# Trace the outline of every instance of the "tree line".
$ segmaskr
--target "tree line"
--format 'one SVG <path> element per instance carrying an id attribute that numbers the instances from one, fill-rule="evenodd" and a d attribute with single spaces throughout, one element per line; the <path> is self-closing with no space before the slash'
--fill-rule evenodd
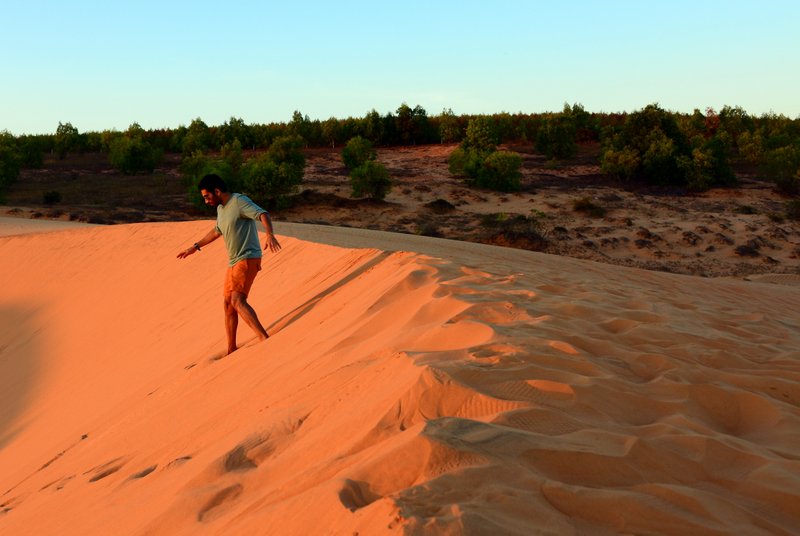
<path id="1" fill-rule="evenodd" d="M 124 173 L 152 172 L 159 164 L 164 153 L 182 154 L 188 168 L 192 159 L 215 154 L 229 154 L 243 150 L 268 151 L 278 139 L 292 138 L 293 142 L 280 142 L 299 149 L 343 146 L 358 137 L 378 147 L 441 143 L 460 143 L 450 160 L 451 171 L 478 186 L 503 190 L 517 189 L 520 160 L 511 151 L 497 151 L 497 145 L 531 145 L 550 160 L 570 159 L 581 143 L 600 142 L 600 161 L 603 172 L 625 181 L 639 180 L 657 184 L 681 186 L 691 190 L 704 190 L 715 186 L 736 184 L 731 166 L 742 161 L 753 165 L 783 192 L 795 195 L 800 189 L 800 120 L 772 113 L 755 116 L 738 107 L 725 106 L 719 111 L 709 108 L 689 114 L 664 110 L 655 103 L 632 113 L 589 113 L 579 104 L 565 104 L 562 111 L 532 114 L 457 115 L 449 108 L 431 117 L 424 108 L 403 103 L 396 111 L 382 114 L 373 109 L 360 118 L 313 120 L 296 110 L 286 123 L 249 124 L 234 116 L 221 125 L 208 125 L 199 117 L 184 127 L 146 130 L 134 122 L 126 131 L 79 132 L 71 123 L 59 123 L 54 134 L 13 136 L 7 132 L 0 132 L 0 192 L 17 178 L 20 169 L 42 167 L 46 153 L 61 159 L 72 153 L 106 152 L 112 165 Z M 284 162 L 276 160 L 277 169 Z"/>

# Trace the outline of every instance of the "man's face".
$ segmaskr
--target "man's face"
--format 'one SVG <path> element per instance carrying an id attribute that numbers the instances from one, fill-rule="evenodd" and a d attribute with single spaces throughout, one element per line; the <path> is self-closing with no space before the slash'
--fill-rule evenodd
<path id="1" fill-rule="evenodd" d="M 220 196 L 220 190 L 216 188 L 213 192 L 203 189 L 200 190 L 201 195 L 204 200 L 205 204 L 211 207 L 216 207 L 222 203 Z"/>

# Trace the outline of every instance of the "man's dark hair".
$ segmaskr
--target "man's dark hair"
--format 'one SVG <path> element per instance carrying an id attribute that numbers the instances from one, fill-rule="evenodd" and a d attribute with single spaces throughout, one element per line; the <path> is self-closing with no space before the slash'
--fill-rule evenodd
<path id="1" fill-rule="evenodd" d="M 212 193 L 215 189 L 219 189 L 221 193 L 222 192 L 228 192 L 228 188 L 224 181 L 219 175 L 215 174 L 207 174 L 202 178 L 198 184 L 198 190 L 205 190 Z"/>

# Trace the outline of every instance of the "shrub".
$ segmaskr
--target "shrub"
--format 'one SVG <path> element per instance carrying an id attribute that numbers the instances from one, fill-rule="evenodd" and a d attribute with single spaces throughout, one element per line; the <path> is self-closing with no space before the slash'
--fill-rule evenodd
<path id="1" fill-rule="evenodd" d="M 350 175 L 353 197 L 361 197 L 366 196 L 377 199 L 383 199 L 390 189 L 392 184 L 389 174 L 384 165 L 374 160 L 367 160 L 366 162 L 352 170 Z"/>
<path id="2" fill-rule="evenodd" d="M 800 144 L 788 145 L 770 151 L 765 155 L 767 176 L 774 182 L 778 190 L 786 194 L 794 194 L 800 192 Z"/>
<path id="3" fill-rule="evenodd" d="M 296 167 L 302 170 L 305 166 L 306 161 L 303 151 L 305 144 L 304 139 L 296 135 L 291 136 L 282 136 L 275 138 L 269 147 L 267 154 L 272 161 L 279 164 L 288 164 Z"/>
<path id="4" fill-rule="evenodd" d="M 600 157 L 602 161 L 608 160 L 608 169 L 650 182 L 665 185 L 685 185 L 687 181 L 687 172 L 692 169 L 694 158 L 691 145 L 681 130 L 674 116 L 655 105 L 650 105 L 628 116 L 621 127 L 611 127 L 605 131 L 603 152 Z M 635 165 L 635 171 L 630 170 Z"/>
<path id="5" fill-rule="evenodd" d="M 573 202 L 573 209 L 578 212 L 583 212 L 592 217 L 603 217 L 606 213 L 605 209 L 591 201 L 590 197 L 583 197 L 585 198 L 578 199 Z"/>
<path id="6" fill-rule="evenodd" d="M 117 138 L 112 141 L 110 145 L 109 159 L 112 166 L 124 173 L 131 175 L 139 172 L 152 173 L 162 158 L 163 152 L 159 149 L 153 147 L 142 139 L 140 135 L 131 136 L 126 135 Z"/>
<path id="7" fill-rule="evenodd" d="M 657 128 L 648 133 L 646 138 L 647 144 L 644 152 L 641 157 L 642 169 L 645 176 L 652 182 L 664 185 L 672 184 L 677 181 L 682 183 L 679 162 L 680 153 L 676 149 L 674 141 L 665 135 L 661 129 Z"/>
<path id="8" fill-rule="evenodd" d="M 302 180 L 303 170 L 287 163 L 275 163 L 268 155 L 264 154 L 247 162 L 243 169 L 243 186 L 247 194 L 258 203 L 273 208 L 283 208 L 286 204 L 286 196 L 295 192 Z"/>
<path id="9" fill-rule="evenodd" d="M 619 150 L 611 148 L 605 151 L 601 157 L 601 169 L 604 173 L 626 180 L 633 178 L 640 165 L 640 160 L 638 155 L 635 150 L 630 147 L 625 147 Z"/>
<path id="10" fill-rule="evenodd" d="M 503 191 L 515 191 L 520 189 L 520 170 L 522 159 L 518 154 L 508 151 L 497 152 L 496 135 L 491 118 L 487 117 L 477 117 L 469 121 L 465 137 L 459 147 L 452 151 L 448 159 L 448 167 L 451 174 L 466 177 L 469 182 L 477 186 Z"/>
<path id="11" fill-rule="evenodd" d="M 491 153 L 484 159 L 474 182 L 478 186 L 494 190 L 504 191 L 505 192 L 516 191 L 520 189 L 520 170 L 522 159 L 519 154 L 508 151 L 496 151 Z"/>
<path id="12" fill-rule="evenodd" d="M 465 176 L 472 179 L 477 177 L 481 169 L 482 164 L 487 154 L 486 152 L 462 147 L 458 147 L 452 151 L 448 159 L 448 168 L 451 174 L 458 176 Z"/>
<path id="13" fill-rule="evenodd" d="M 505 213 L 484 214 L 481 218 L 481 224 L 488 233 L 485 237 L 491 243 L 537 251 L 545 250 L 549 243 L 547 235 L 539 218 L 535 215 L 527 216 L 519 214 L 510 215 Z"/>
<path id="14" fill-rule="evenodd" d="M 353 170 L 358 167 L 371 160 L 375 160 L 377 155 L 370 141 L 360 136 L 355 136 L 348 141 L 342 151 L 342 159 L 345 166 L 348 170 Z"/>
<path id="15" fill-rule="evenodd" d="M 267 152 L 247 162 L 242 168 L 242 178 L 244 191 L 256 202 L 270 208 L 283 208 L 288 204 L 287 196 L 296 192 L 303 179 L 305 163 L 305 157 L 302 152 L 303 140 L 300 136 L 283 136 L 275 139 Z"/>

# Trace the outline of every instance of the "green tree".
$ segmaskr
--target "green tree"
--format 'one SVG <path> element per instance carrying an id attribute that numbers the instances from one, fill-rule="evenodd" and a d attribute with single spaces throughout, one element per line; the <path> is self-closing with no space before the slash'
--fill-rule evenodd
<path id="1" fill-rule="evenodd" d="M 412 109 L 404 102 L 397 110 L 396 123 L 396 127 L 401 143 L 406 144 L 416 144 L 424 139 L 425 133 L 428 127 L 428 119 L 426 111 L 421 106 L 417 105 Z"/>
<path id="2" fill-rule="evenodd" d="M 249 128 L 241 118 L 232 117 L 220 127 L 220 138 L 223 144 L 233 144 L 237 139 L 242 147 L 250 147 L 253 143 L 252 136 Z"/>
<path id="3" fill-rule="evenodd" d="M 448 108 L 442 111 L 442 113 L 439 118 L 439 131 L 440 141 L 443 143 L 447 143 L 459 141 L 463 135 L 458 119 L 452 110 Z"/>
<path id="4" fill-rule="evenodd" d="M 30 169 L 36 169 L 41 168 L 44 164 L 45 145 L 44 140 L 41 136 L 34 136 L 28 135 L 17 138 L 17 144 L 22 167 Z"/>
<path id="5" fill-rule="evenodd" d="M 342 129 L 339 119 L 332 117 L 323 122 L 321 126 L 322 132 L 322 136 L 326 144 L 330 144 L 331 148 L 335 148 L 337 143 L 341 137 Z"/>
<path id="6" fill-rule="evenodd" d="M 518 191 L 520 188 L 520 179 L 521 175 L 520 170 L 522 159 L 519 154 L 509 151 L 494 151 L 487 156 L 483 161 L 475 182 L 477 186 L 493 190 L 507 192 Z"/>
<path id="7" fill-rule="evenodd" d="M 470 120 L 467 126 L 466 134 L 459 147 L 452 152 L 448 159 L 449 169 L 452 174 L 466 176 L 468 182 L 477 186 L 502 191 L 514 191 L 520 188 L 520 170 L 522 159 L 518 154 L 508 151 L 497 151 L 497 137 L 492 118 L 484 116 L 480 116 Z"/>
<path id="8" fill-rule="evenodd" d="M 0 201 L 3 201 L 6 189 L 18 179 L 21 167 L 21 157 L 18 151 L 15 138 L 8 131 L 2 131 L 0 134 Z"/>
<path id="9" fill-rule="evenodd" d="M 627 146 L 620 149 L 609 148 L 601 154 L 601 170 L 605 173 L 614 176 L 619 179 L 628 180 L 632 179 L 639 168 L 640 164 L 639 156 L 633 148 Z"/>
<path id="10" fill-rule="evenodd" d="M 479 116 L 469 120 L 467 126 L 464 140 L 462 142 L 462 146 L 466 149 L 470 149 L 485 152 L 491 152 L 496 150 L 498 139 L 491 117 L 485 116 Z"/>
<path id="11" fill-rule="evenodd" d="M 271 208 L 281 208 L 287 205 L 287 196 L 296 192 L 303 179 L 305 163 L 305 157 L 302 152 L 303 139 L 296 135 L 276 138 L 267 152 L 247 162 L 242 168 L 243 186 L 246 192 L 258 203 Z"/>
<path id="12" fill-rule="evenodd" d="M 112 166 L 126 174 L 135 174 L 139 172 L 152 173 L 162 158 L 163 152 L 144 140 L 145 132 L 138 123 L 132 123 L 124 135 L 117 137 L 110 142 L 109 159 Z"/>
<path id="13" fill-rule="evenodd" d="M 363 137 L 375 144 L 379 144 L 383 140 L 384 134 L 384 123 L 379 113 L 374 108 L 367 113 L 363 119 Z"/>
<path id="14" fill-rule="evenodd" d="M 59 159 L 64 159 L 69 152 L 73 152 L 79 149 L 81 142 L 80 135 L 78 129 L 68 122 L 63 125 L 60 121 L 56 131 L 55 142 L 55 151 Z"/>
<path id="15" fill-rule="evenodd" d="M 356 136 L 348 141 L 342 151 L 342 160 L 345 166 L 348 170 L 352 170 L 370 160 L 376 160 L 377 154 L 369 140 L 360 136 Z"/>
<path id="16" fill-rule="evenodd" d="M 208 125 L 198 117 L 191 122 L 182 139 L 181 146 L 181 150 L 184 155 L 188 155 L 198 151 L 205 152 L 211 147 L 211 134 Z"/>
<path id="17" fill-rule="evenodd" d="M 366 161 L 351 171 L 350 175 L 353 197 L 361 197 L 365 196 L 376 199 L 384 199 L 387 193 L 390 191 L 392 184 L 389 174 L 384 165 L 377 161 L 371 159 Z"/>
<path id="18" fill-rule="evenodd" d="M 311 132 L 312 128 L 311 121 L 308 115 L 304 115 L 299 111 L 295 110 L 293 114 L 291 122 L 287 125 L 287 134 L 302 138 L 304 146 L 307 146 L 312 137 Z"/>
<path id="19" fill-rule="evenodd" d="M 795 143 L 774 149 L 766 153 L 765 158 L 765 172 L 769 178 L 773 181 L 780 192 L 787 194 L 797 194 L 800 190 L 800 141 Z"/>

